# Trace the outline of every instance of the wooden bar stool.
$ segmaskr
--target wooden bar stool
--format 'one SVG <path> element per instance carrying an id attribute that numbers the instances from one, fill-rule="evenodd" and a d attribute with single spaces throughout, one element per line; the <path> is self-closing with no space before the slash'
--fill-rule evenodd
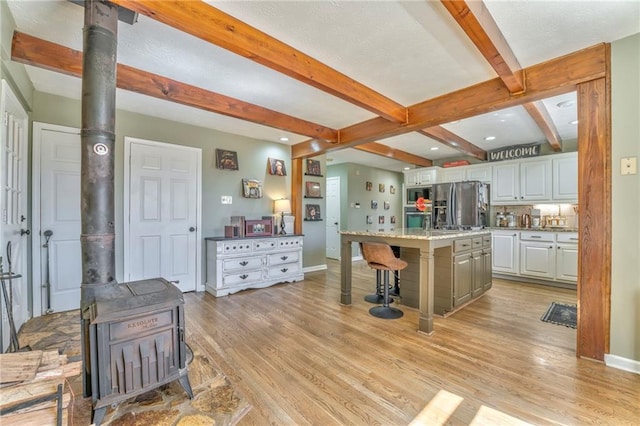
<path id="1" fill-rule="evenodd" d="M 368 261 L 368 266 L 377 271 L 383 271 L 384 276 L 383 291 L 383 305 L 371 308 L 369 311 L 371 315 L 381 318 L 388 319 L 395 319 L 403 316 L 403 311 L 389 306 L 389 271 L 398 271 L 407 267 L 408 263 L 395 257 L 390 245 L 383 243 L 366 242 L 362 244 L 363 257 Z"/>

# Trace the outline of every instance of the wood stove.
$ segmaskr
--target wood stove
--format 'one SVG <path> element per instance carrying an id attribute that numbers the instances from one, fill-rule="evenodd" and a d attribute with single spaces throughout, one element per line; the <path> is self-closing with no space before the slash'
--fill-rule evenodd
<path id="1" fill-rule="evenodd" d="M 88 316 L 91 351 L 91 384 L 93 403 L 93 423 L 100 424 L 109 405 L 115 404 L 177 379 L 189 396 L 193 397 L 186 369 L 186 347 L 184 335 L 184 299 L 179 289 L 171 283 L 161 278 L 117 284 L 116 296 L 112 293 L 107 297 L 97 297 L 87 312 Z"/>

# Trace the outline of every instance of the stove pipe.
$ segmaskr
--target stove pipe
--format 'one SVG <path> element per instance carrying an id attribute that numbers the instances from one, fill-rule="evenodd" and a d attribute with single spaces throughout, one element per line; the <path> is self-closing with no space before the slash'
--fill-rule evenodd
<path id="1" fill-rule="evenodd" d="M 84 397 L 91 396 L 90 346 L 89 339 L 89 310 L 98 296 L 117 296 L 118 288 L 115 278 L 114 187 L 115 105 L 116 83 L 118 6 L 97 0 L 86 0 L 85 5 L 85 24 L 83 32 L 82 113 L 81 148 L 81 213 L 82 229 L 80 238 L 82 254 L 81 321 Z"/>

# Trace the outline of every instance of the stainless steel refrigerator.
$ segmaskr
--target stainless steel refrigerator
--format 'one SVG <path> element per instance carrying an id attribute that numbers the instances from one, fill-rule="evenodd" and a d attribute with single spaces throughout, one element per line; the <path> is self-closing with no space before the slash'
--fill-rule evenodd
<path id="1" fill-rule="evenodd" d="M 489 184 L 476 181 L 465 181 L 461 182 L 443 183 L 433 185 L 432 196 L 432 225 L 434 229 L 479 229 L 489 225 L 489 215 L 490 199 Z"/>

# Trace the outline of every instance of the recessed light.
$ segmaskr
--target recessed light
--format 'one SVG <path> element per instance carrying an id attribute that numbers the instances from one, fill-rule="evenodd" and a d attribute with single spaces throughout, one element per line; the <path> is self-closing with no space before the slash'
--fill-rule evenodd
<path id="1" fill-rule="evenodd" d="M 458 146 L 458 143 L 453 141 L 451 141 L 448 143 L 452 146 Z"/>
<path id="2" fill-rule="evenodd" d="M 578 124 L 578 120 L 573 120 L 571 121 L 567 124 L 574 125 Z"/>
<path id="3" fill-rule="evenodd" d="M 457 120 L 453 121 L 448 123 L 449 124 L 457 124 L 461 122 L 461 120 Z"/>
<path id="4" fill-rule="evenodd" d="M 411 169 L 411 167 L 407 166 L 406 166 L 402 169 L 406 171 L 407 171 Z"/>
<path id="5" fill-rule="evenodd" d="M 435 151 L 439 149 L 439 147 L 431 147 L 430 149 L 431 151 Z"/>
<path id="6" fill-rule="evenodd" d="M 488 136 L 483 139 L 486 141 L 491 141 L 496 139 L 496 137 L 494 136 Z"/>
<path id="7" fill-rule="evenodd" d="M 566 100 L 568 101 L 563 101 L 558 103 L 557 106 L 559 108 L 568 108 L 573 106 L 574 104 L 575 106 L 575 101 L 571 100 Z"/>
<path id="8" fill-rule="evenodd" d="M 283 142 L 285 142 L 289 141 L 289 138 L 284 136 L 282 138 L 281 136 L 279 140 Z"/>

